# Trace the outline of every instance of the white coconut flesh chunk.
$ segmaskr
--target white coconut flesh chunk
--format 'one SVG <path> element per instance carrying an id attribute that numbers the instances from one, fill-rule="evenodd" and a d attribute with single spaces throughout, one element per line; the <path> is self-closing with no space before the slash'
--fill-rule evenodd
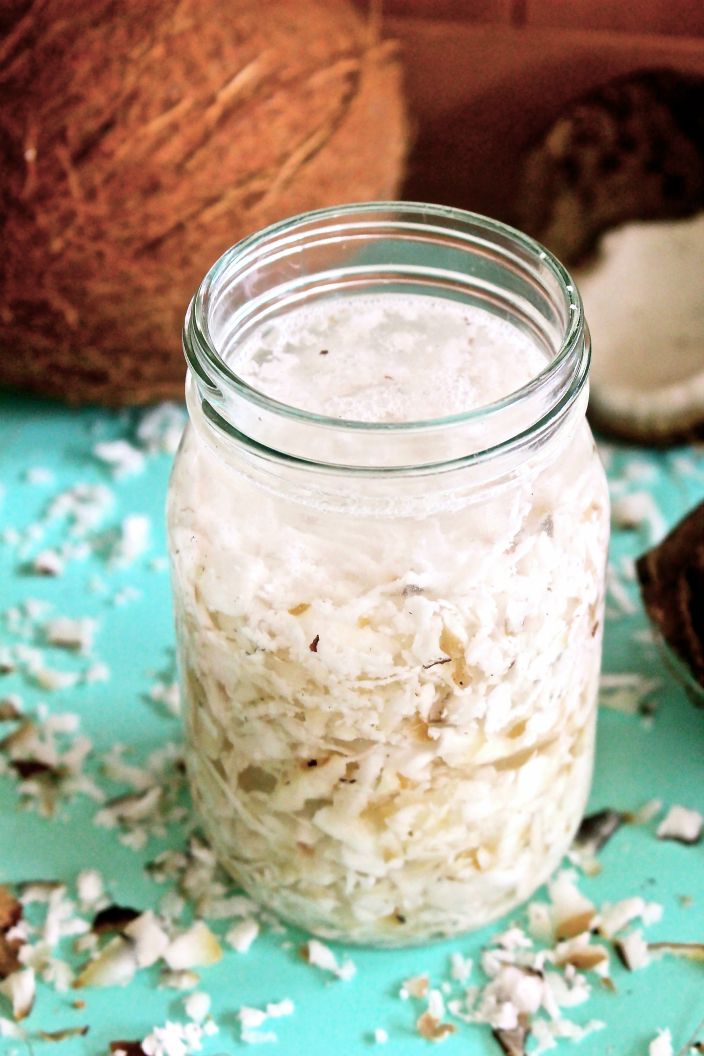
<path id="1" fill-rule="evenodd" d="M 650 1042 L 648 1050 L 648 1056 L 673 1056 L 672 1037 L 669 1029 L 658 1030 L 657 1037 Z"/>
<path id="2" fill-rule="evenodd" d="M 704 423 L 704 225 L 704 211 L 691 218 L 674 221 L 631 222 L 604 234 L 592 264 L 573 273 L 581 294 L 592 339 L 591 405 L 595 418 L 614 431 L 633 439 L 664 441 Z"/>
<path id="3" fill-rule="evenodd" d="M 0 984 L 0 993 L 9 999 L 12 1005 L 12 1010 L 15 1020 L 23 1020 L 31 1011 L 34 1003 L 36 986 L 35 973 L 31 967 L 16 971 L 7 976 Z"/>

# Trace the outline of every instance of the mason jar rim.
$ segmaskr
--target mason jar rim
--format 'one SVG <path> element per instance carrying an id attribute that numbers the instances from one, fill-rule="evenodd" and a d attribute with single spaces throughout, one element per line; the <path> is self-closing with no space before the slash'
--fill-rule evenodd
<path id="1" fill-rule="evenodd" d="M 449 425 L 480 418 L 488 413 L 511 405 L 527 393 L 541 386 L 548 377 L 556 371 L 573 350 L 584 329 L 583 309 L 580 295 L 569 273 L 556 257 L 543 245 L 512 226 L 479 214 L 449 206 L 400 201 L 379 201 L 331 207 L 297 214 L 263 228 L 239 241 L 223 253 L 204 276 L 191 303 L 184 327 L 184 349 L 189 365 L 201 374 L 206 366 L 213 368 L 217 376 L 254 401 L 275 409 L 280 414 L 338 428 L 369 430 L 399 431 Z M 507 237 L 524 249 L 535 254 L 554 274 L 565 294 L 569 324 L 559 351 L 539 374 L 498 401 L 455 414 L 427 419 L 379 422 L 344 419 L 319 414 L 278 401 L 250 385 L 232 370 L 219 353 L 211 337 L 208 322 L 208 302 L 214 287 L 233 262 L 243 260 L 248 254 L 266 245 L 274 249 L 276 237 L 291 235 L 311 222 L 351 218 L 374 212 L 385 214 L 391 210 L 426 217 L 452 219 L 459 224 L 470 222 L 483 226 L 487 231 Z M 394 226 L 409 228 L 408 222 L 395 220 Z M 431 231 L 432 224 L 419 223 L 421 229 Z"/>
<path id="2" fill-rule="evenodd" d="M 257 231 L 229 248 L 206 273 L 187 310 L 183 335 L 184 351 L 203 411 L 212 424 L 259 455 L 323 469 L 406 472 L 455 467 L 511 451 L 548 432 L 578 398 L 588 378 L 590 344 L 580 295 L 567 270 L 547 248 L 513 227 L 484 216 L 448 206 L 398 201 L 382 201 L 344 205 L 298 214 Z M 353 237 L 418 239 L 481 255 L 482 251 L 525 282 L 527 275 L 546 301 L 554 294 L 560 302 L 561 317 L 554 351 L 542 372 L 498 401 L 442 417 L 384 422 L 338 418 L 299 408 L 275 399 L 246 382 L 231 368 L 212 337 L 209 316 L 217 293 L 257 273 L 257 268 L 320 244 L 336 244 Z M 331 429 L 369 446 L 386 441 L 402 444 L 412 435 L 436 436 L 465 427 L 475 430 L 489 424 L 505 424 L 516 407 L 526 420 L 515 432 L 493 441 L 484 449 L 420 463 L 362 461 L 358 464 L 321 461 L 309 438 Z M 236 405 L 249 418 L 260 413 L 279 426 L 288 421 L 292 430 L 306 436 L 304 452 L 279 449 L 263 429 L 255 437 L 232 421 L 231 406 Z M 435 269 L 422 263 L 415 266 L 398 263 L 403 274 L 417 272 L 419 283 L 441 274 L 469 286 L 469 272 Z M 345 264 L 332 271 L 309 274 L 295 282 L 313 282 L 317 275 L 350 276 L 356 269 Z M 232 316 L 240 325 L 257 298 L 246 298 Z M 284 282 L 265 288 L 268 298 L 288 285 Z M 549 407 L 538 406 L 548 395 Z M 471 280 L 479 289 L 483 280 Z"/>

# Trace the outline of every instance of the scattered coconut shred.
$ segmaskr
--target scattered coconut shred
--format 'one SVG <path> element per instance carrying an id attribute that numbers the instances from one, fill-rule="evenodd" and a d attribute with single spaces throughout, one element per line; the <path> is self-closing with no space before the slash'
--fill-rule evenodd
<path id="1" fill-rule="evenodd" d="M 158 986 L 184 993 L 182 1017 L 154 1025 L 144 1038 L 111 1042 L 111 1056 L 185 1056 L 199 1052 L 218 1028 L 205 985 L 208 968 L 224 956 L 246 956 L 261 934 L 289 934 L 274 918 L 232 887 L 209 846 L 191 830 L 191 814 L 182 804 L 185 773 L 181 746 L 168 743 L 141 759 L 133 759 L 128 746 L 117 743 L 99 758 L 72 712 L 52 712 L 43 704 L 27 710 L 18 693 L 0 697 L 0 774 L 14 780 L 21 805 L 48 817 L 62 814 L 77 796 L 95 804 L 94 824 L 113 829 L 123 845 L 138 852 L 177 829 L 188 834 L 180 848 L 162 851 L 146 865 L 148 875 L 165 889 L 155 905 L 134 907 L 112 903 L 106 879 L 94 868 L 80 871 L 72 884 L 50 880 L 0 887 L 0 1036 L 29 1044 L 34 1040 L 57 1041 L 87 1033 L 90 1023 L 43 1031 L 29 1027 L 38 985 L 79 995 L 72 1006 L 82 1012 L 85 989 L 130 984 L 140 973 L 157 971 Z M 704 960 L 702 943 L 648 942 L 644 931 L 661 918 L 663 908 L 638 896 L 596 906 L 580 889 L 576 871 L 560 870 L 548 886 L 549 900 L 529 903 L 525 922 L 496 933 L 475 961 L 457 950 L 450 955 L 445 978 L 434 980 L 423 970 L 399 983 L 397 992 L 419 1037 L 435 1045 L 470 1027 L 492 1033 L 498 1054 L 521 1056 L 549 1051 L 563 1042 L 576 1042 L 607 1026 L 599 1020 L 574 1021 L 570 1010 L 587 1003 L 595 987 L 612 989 L 611 970 L 616 959 L 630 972 L 645 970 L 654 959 L 665 955 Z M 36 576 L 59 577 L 94 549 L 106 555 L 106 571 L 138 561 L 150 544 L 150 518 L 132 513 L 110 532 L 103 529 L 115 496 L 105 485 L 79 484 L 49 501 L 45 516 L 27 530 L 7 533 L 24 568 Z M 111 676 L 94 651 L 99 622 L 86 617 L 57 614 L 44 602 L 33 601 L 4 613 L 5 625 L 18 641 L 0 651 L 0 672 L 17 672 L 51 693 Z M 184 423 L 183 410 L 174 404 L 143 413 L 131 438 L 98 442 L 92 453 L 116 482 L 142 472 L 151 456 L 176 450 Z M 650 824 L 662 808 L 657 800 L 633 814 L 607 809 L 585 818 L 569 856 L 588 876 L 601 870 L 598 854 L 624 824 Z M 279 996 L 260 1007 L 234 1007 L 241 1042 L 252 1045 L 276 1043 L 275 1020 L 297 1014 L 292 999 Z M 644 714 L 660 682 L 628 672 L 602 675 L 602 704 L 633 714 Z M 354 962 L 313 937 L 300 948 L 301 959 L 335 985 L 351 983 L 357 972 Z M 622 497 L 615 506 L 615 518 L 624 529 L 645 526 L 651 536 L 663 530 L 658 508 L 640 492 Z M 696 811 L 674 804 L 657 827 L 657 837 L 693 845 L 701 839 L 704 818 Z M 624 619 L 636 612 L 632 568 L 610 565 L 611 619 Z M 167 717 L 179 714 L 178 686 L 171 677 L 161 676 L 145 694 Z M 648 1056 L 674 1056 L 670 1031 L 663 1028 L 648 1046 Z M 85 666 L 65 671 L 54 669 L 37 642 Z M 386 1027 L 367 1025 L 366 1038 L 378 1046 L 396 1039 Z M 40 470 L 26 474 L 29 484 L 49 486 L 54 477 Z M 66 538 L 48 545 L 44 536 L 58 524 Z M 625 486 L 641 482 L 644 474 L 624 469 Z"/>
<path id="2" fill-rule="evenodd" d="M 673 805 L 657 828 L 656 836 L 661 839 L 674 840 L 686 844 L 696 844 L 701 840 L 704 817 L 697 811 L 678 805 Z"/>
<path id="3" fill-rule="evenodd" d="M 673 1050 L 671 1037 L 671 1033 L 669 1029 L 659 1030 L 655 1039 L 649 1043 L 648 1056 L 673 1056 Z"/>

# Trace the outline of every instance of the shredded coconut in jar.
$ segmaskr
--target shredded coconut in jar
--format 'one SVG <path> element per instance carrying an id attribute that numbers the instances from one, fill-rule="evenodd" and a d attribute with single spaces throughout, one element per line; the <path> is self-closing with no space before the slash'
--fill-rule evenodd
<path id="1" fill-rule="evenodd" d="M 386 484 L 395 501 L 380 503 L 378 484 L 352 479 L 338 503 L 324 474 L 305 493 L 288 493 L 284 474 L 272 480 L 254 457 L 211 441 L 207 426 L 196 421 L 179 453 L 170 490 L 170 542 L 193 793 L 218 856 L 249 894 L 283 916 L 324 937 L 396 945 L 479 927 L 529 896 L 557 865 L 581 819 L 591 779 L 608 520 L 606 485 L 588 428 L 578 408 L 547 441 L 494 479 L 448 491 L 430 481 Z M 337 412 L 361 420 L 406 420 L 423 402 L 439 415 L 436 394 L 468 371 L 461 410 L 484 406 L 542 371 L 547 359 L 525 334 L 480 309 L 428 297 L 424 353 L 435 333 L 442 377 L 419 369 L 417 298 L 393 295 L 385 322 L 380 297 L 375 325 L 356 349 L 355 369 L 335 365 L 336 352 L 350 354 L 350 312 L 338 321 L 333 307 L 288 319 L 262 343 L 259 366 L 251 360 L 248 382 L 261 388 L 283 363 L 296 403 L 314 369 L 313 410 L 327 399 L 323 370 L 350 382 Z M 385 414 L 383 381 L 371 370 L 388 344 L 384 370 L 391 379 Z M 405 353 L 417 366 L 404 374 Z"/>

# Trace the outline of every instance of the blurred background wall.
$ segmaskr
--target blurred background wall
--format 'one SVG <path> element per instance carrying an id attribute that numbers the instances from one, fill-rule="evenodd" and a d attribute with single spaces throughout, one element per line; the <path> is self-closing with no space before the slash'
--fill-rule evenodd
<path id="1" fill-rule="evenodd" d="M 407 93 L 415 135 L 404 192 L 406 198 L 456 204 L 511 220 L 515 167 L 523 151 L 560 113 L 570 101 L 610 79 L 640 68 L 666 66 L 704 74 L 704 3 L 694 0 L 433 0 L 383 0 L 384 33 L 400 40 L 404 48 Z"/>

